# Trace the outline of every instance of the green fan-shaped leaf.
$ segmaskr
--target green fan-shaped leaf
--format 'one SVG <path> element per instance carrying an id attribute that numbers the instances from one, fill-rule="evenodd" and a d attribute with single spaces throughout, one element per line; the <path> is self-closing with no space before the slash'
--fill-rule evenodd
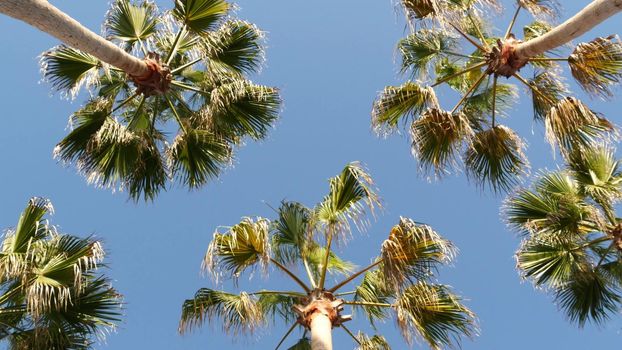
<path id="1" fill-rule="evenodd" d="M 356 287 L 356 292 L 354 296 L 354 301 L 358 302 L 384 304 L 389 303 L 391 299 L 395 296 L 395 291 L 387 286 L 386 279 L 380 270 L 376 270 L 374 271 L 366 272 L 360 285 Z M 377 320 L 383 320 L 387 318 L 390 310 L 385 307 L 368 305 L 363 306 L 354 306 L 366 313 L 371 324 L 374 325 Z"/>
<path id="2" fill-rule="evenodd" d="M 496 84 L 496 86 L 487 86 L 477 91 L 472 95 L 465 99 L 464 106 L 461 111 L 471 119 L 474 117 L 481 117 L 492 114 L 493 98 L 495 99 L 495 115 L 501 115 L 506 110 L 510 108 L 515 102 L 518 97 L 517 89 L 514 85 L 506 84 Z"/>
<path id="3" fill-rule="evenodd" d="M 410 119 L 417 118 L 425 110 L 439 106 L 433 89 L 429 87 L 422 87 L 412 82 L 408 82 L 403 85 L 386 87 L 374 103 L 372 113 L 372 125 L 378 133 L 395 130 L 401 122 L 405 125 Z"/>
<path id="4" fill-rule="evenodd" d="M 286 323 L 291 323 L 297 319 L 297 314 L 294 313 L 292 307 L 295 305 L 300 303 L 300 298 L 298 297 L 287 295 L 282 295 L 273 293 L 263 294 L 260 292 L 258 303 L 261 309 L 264 318 L 268 319 L 269 318 L 276 322 L 276 316 L 277 316 Z"/>
<path id="5" fill-rule="evenodd" d="M 145 0 L 139 5 L 132 4 L 129 0 L 116 0 L 112 5 L 112 9 L 108 12 L 107 19 L 104 25 L 105 30 L 108 36 L 125 44 L 129 50 L 136 42 L 143 42 L 152 35 L 156 33 L 156 26 L 158 22 L 155 5 Z"/>
<path id="6" fill-rule="evenodd" d="M 596 145 L 587 149 L 573 152 L 568 159 L 568 166 L 571 170 L 574 177 L 576 178 L 584 193 L 592 198 L 598 203 L 609 208 L 622 198 L 622 174 L 620 170 L 620 163 L 615 157 L 615 153 L 612 148 L 601 145 Z"/>
<path id="7" fill-rule="evenodd" d="M 405 38 L 400 40 L 398 44 L 398 50 L 402 56 L 401 71 L 402 73 L 410 71 L 413 77 L 417 78 L 427 75 L 429 68 L 433 61 L 454 48 L 456 45 L 456 40 L 445 33 L 438 31 L 423 29 L 411 34 Z"/>
<path id="8" fill-rule="evenodd" d="M 226 1 L 222 0 L 176 0 L 173 13 L 177 18 L 188 26 L 192 31 L 199 33 L 205 33 L 214 29 L 218 22 L 228 13 L 230 6 Z"/>
<path id="9" fill-rule="evenodd" d="M 356 337 L 359 342 L 359 346 L 354 350 L 391 350 L 391 349 L 387 341 L 383 336 L 379 335 L 375 335 L 370 337 L 363 333 L 359 332 Z"/>
<path id="10" fill-rule="evenodd" d="M 573 76 L 579 84 L 587 93 L 607 98 L 613 96 L 609 86 L 620 83 L 622 79 L 622 44 L 617 36 L 613 35 L 605 38 L 599 38 L 587 43 L 582 43 L 578 45 L 568 59 L 568 62 Z"/>
<path id="11" fill-rule="evenodd" d="M 300 203 L 294 202 L 285 202 L 284 200 L 278 210 L 278 219 L 272 223 L 272 235 L 273 248 L 277 259 L 286 263 L 294 263 L 304 256 L 310 247 L 310 242 L 311 228 L 310 224 L 311 216 L 311 210 Z"/>
<path id="12" fill-rule="evenodd" d="M 262 62 L 263 54 L 263 48 L 261 43 L 262 37 L 261 31 L 255 26 L 247 22 L 238 20 L 225 22 L 216 32 L 212 33 L 204 39 L 204 44 L 210 70 L 217 72 L 222 71 L 231 71 L 241 73 L 249 73 L 256 72 L 259 68 Z"/>
<path id="13" fill-rule="evenodd" d="M 426 341 L 432 349 L 439 350 L 451 344 L 453 340 L 459 340 L 461 336 L 472 337 L 477 333 L 477 328 L 473 313 L 461 303 L 460 299 L 452 293 L 447 286 L 429 284 L 420 282 L 406 288 L 398 297 L 395 303 L 395 309 L 397 316 L 397 322 L 402 334 L 407 341 L 411 342 L 413 333 Z"/>
<path id="14" fill-rule="evenodd" d="M 564 97 L 569 92 L 565 84 L 561 83 L 561 77 L 557 76 L 554 72 L 548 71 L 543 71 L 537 73 L 532 80 L 530 80 L 532 98 L 533 102 L 534 116 L 536 120 L 544 120 L 553 107 L 559 103 Z"/>
<path id="15" fill-rule="evenodd" d="M 92 85 L 96 83 L 98 71 L 102 67 L 102 63 L 95 57 L 89 54 L 80 51 L 76 49 L 61 45 L 46 52 L 42 55 L 42 62 L 44 79 L 50 82 L 55 89 L 67 92 L 74 96 L 83 84 Z"/>
<path id="16" fill-rule="evenodd" d="M 520 138 L 513 130 L 501 125 L 496 125 L 494 128 L 476 133 L 473 140 L 472 146 L 467 149 L 464 158 L 465 165 L 468 177 L 482 187 L 488 186 L 495 191 L 507 191 L 520 182 L 520 176 L 524 174 L 529 165 L 527 160 L 523 152 L 524 144 Z"/>

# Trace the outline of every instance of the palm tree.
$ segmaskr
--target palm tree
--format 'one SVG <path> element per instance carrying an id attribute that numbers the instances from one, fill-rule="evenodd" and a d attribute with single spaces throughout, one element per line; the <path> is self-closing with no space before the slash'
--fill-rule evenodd
<path id="1" fill-rule="evenodd" d="M 578 44 L 568 56 L 562 46 L 622 9 L 622 0 L 597 0 L 564 23 L 554 28 L 548 21 L 558 15 L 559 5 L 555 0 L 517 0 L 513 18 L 503 33 L 493 33 L 491 19 L 502 7 L 494 0 L 401 0 L 412 32 L 398 43 L 398 50 L 401 56 L 401 72 L 409 75 L 409 80 L 401 86 L 387 86 L 374 103 L 372 113 L 372 126 L 378 134 L 385 135 L 403 128 L 410 132 L 412 152 L 419 162 L 422 170 L 440 176 L 456 168 L 463 162 L 468 177 L 481 187 L 487 187 L 494 191 L 506 191 L 518 183 L 529 167 L 524 151 L 525 143 L 515 131 L 499 122 L 498 115 L 504 115 L 518 98 L 516 85 L 498 82 L 499 77 L 512 78 L 525 87 L 532 98 L 535 120 L 544 124 L 547 140 L 565 156 L 574 148 L 588 145 L 595 140 L 612 135 L 615 127 L 577 98 L 571 96 L 567 85 L 561 81 L 559 63 L 567 63 L 575 80 L 590 95 L 606 98 L 612 97 L 611 87 L 622 79 L 622 45 L 616 35 Z M 441 107 L 436 94 L 442 86 L 448 86 L 461 96 L 449 111 Z M 521 12 L 527 12 L 536 19 L 523 27 L 523 39 L 518 39 L 512 32 Z"/>
<path id="2" fill-rule="evenodd" d="M 505 205 L 504 215 L 508 223 L 526 237 L 516 255 L 518 268 L 524 278 L 532 280 L 537 287 L 544 287 L 553 294 L 556 303 L 566 314 L 569 319 L 582 327 L 587 321 L 602 323 L 611 315 L 619 313 L 622 307 L 622 219 L 615 214 L 615 205 L 622 197 L 622 163 L 616 159 L 612 148 L 602 145 L 584 150 L 570 153 L 566 169 L 542 174 L 530 188 L 524 188 L 509 196 Z"/>
<path id="3" fill-rule="evenodd" d="M 402 334 L 409 343 L 415 336 L 425 341 L 434 349 L 439 349 L 464 336 L 471 337 L 477 333 L 474 315 L 448 287 L 434 282 L 437 267 L 450 261 L 455 253 L 455 247 L 427 225 L 402 217 L 392 229 L 380 249 L 379 255 L 367 266 L 354 272 L 354 265 L 338 257 L 334 250 L 335 242 L 344 243 L 354 226 L 361 230 L 366 227 L 365 213 L 380 208 L 380 203 L 370 176 L 358 163 L 351 163 L 345 167 L 339 175 L 330 179 L 329 193 L 313 209 L 296 202 L 283 202 L 277 211 L 278 217 L 274 220 L 247 217 L 224 232 L 216 232 L 204 258 L 203 267 L 217 279 L 223 277 L 238 280 L 242 273 L 257 269 L 267 274 L 273 267 L 288 276 L 298 287 L 299 291 L 282 291 L 264 290 L 252 292 L 231 293 L 209 288 L 200 288 L 193 297 L 183 303 L 179 330 L 183 333 L 209 322 L 220 320 L 224 331 L 230 333 L 249 333 L 266 324 L 265 320 L 280 318 L 290 326 L 276 347 L 278 349 L 295 328 L 301 327 L 306 335 L 289 349 L 331 350 L 332 346 L 331 328 L 337 327 L 349 334 L 359 349 L 390 349 L 382 335 L 369 336 L 359 332 L 355 335 L 345 324 L 353 317 L 343 314 L 344 306 L 349 305 L 364 312 L 372 323 L 389 318 L 392 313 Z M 327 283 L 328 272 L 340 276 L 341 281 L 329 287 Z M 303 282 L 293 268 L 304 270 L 308 280 Z M 341 290 L 359 278 L 359 285 L 348 291 Z"/>
<path id="4" fill-rule="evenodd" d="M 111 287 L 109 279 L 96 271 L 98 265 L 102 264 L 104 253 L 100 242 L 91 237 L 82 238 L 60 233 L 42 217 L 53 211 L 50 201 L 34 197 L 29 202 L 14 229 L 8 231 L 2 244 L 0 259 L 0 339 L 6 343 L 10 349 L 91 349 L 95 336 L 102 337 L 106 331 L 114 328 L 121 314 L 121 302 L 119 294 Z"/>
<path id="5" fill-rule="evenodd" d="M 104 23 L 104 31 L 108 41 L 94 34 L 44 0 L 12 1 L 0 1 L 0 11 L 28 22 L 58 37 L 70 46 L 61 45 L 42 54 L 44 77 L 58 90 L 73 97 L 84 87 L 89 91 L 90 100 L 69 119 L 73 129 L 56 147 L 55 156 L 64 161 L 74 163 L 90 182 L 106 187 L 113 187 L 128 191 L 131 198 L 153 199 L 171 179 L 191 189 L 200 187 L 219 174 L 232 160 L 234 149 L 249 139 L 263 139 L 278 117 L 281 102 L 277 89 L 255 84 L 245 76 L 260 69 L 263 58 L 262 33 L 255 25 L 230 17 L 231 5 L 223 0 L 176 0 L 173 10 L 161 11 L 150 1 L 135 3 L 125 0 L 114 1 Z"/>

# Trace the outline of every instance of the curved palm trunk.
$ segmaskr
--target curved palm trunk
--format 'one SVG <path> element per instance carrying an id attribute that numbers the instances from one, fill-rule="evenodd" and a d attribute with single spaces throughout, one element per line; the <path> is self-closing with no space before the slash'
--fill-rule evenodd
<path id="1" fill-rule="evenodd" d="M 147 65 L 141 59 L 134 57 L 88 29 L 72 18 L 44 0 L 0 0 L 0 12 L 29 24 L 59 39 L 68 45 L 92 55 L 109 64 L 121 69 L 131 76 L 138 77 L 150 76 L 150 71 Z"/>
<path id="2" fill-rule="evenodd" d="M 574 16 L 547 33 L 541 36 L 520 44 L 515 47 L 515 55 L 520 59 L 525 59 L 539 55 L 547 51 L 565 44 L 583 34 L 608 18 L 621 11 L 622 11 L 622 0 L 595 0 Z"/>
<path id="3" fill-rule="evenodd" d="M 311 350 L 332 350 L 332 323 L 329 317 L 322 313 L 317 313 L 313 318 L 310 324 L 311 336 Z"/>

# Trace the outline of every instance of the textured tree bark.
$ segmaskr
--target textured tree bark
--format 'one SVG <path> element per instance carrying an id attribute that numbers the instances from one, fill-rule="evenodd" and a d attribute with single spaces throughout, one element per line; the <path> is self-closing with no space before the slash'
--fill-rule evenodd
<path id="1" fill-rule="evenodd" d="M 0 12 L 29 24 L 59 39 L 67 45 L 88 53 L 111 65 L 116 67 L 135 77 L 150 76 L 150 70 L 145 62 L 127 53 L 118 47 L 88 29 L 72 18 L 44 0 L 0 0 Z"/>
<path id="2" fill-rule="evenodd" d="M 311 321 L 310 327 L 311 331 L 311 350 L 332 350 L 332 323 L 329 317 L 323 313 L 317 312 L 313 317 Z"/>
<path id="3" fill-rule="evenodd" d="M 575 15 L 549 32 L 541 36 L 517 45 L 515 49 L 515 56 L 519 59 L 524 59 L 536 56 L 565 44 L 585 33 L 608 18 L 614 15 L 622 10 L 622 0 L 595 0 Z"/>

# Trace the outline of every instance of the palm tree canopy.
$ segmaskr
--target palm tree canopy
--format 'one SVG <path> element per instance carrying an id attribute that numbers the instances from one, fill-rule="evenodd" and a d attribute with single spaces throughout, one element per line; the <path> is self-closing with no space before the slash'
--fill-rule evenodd
<path id="1" fill-rule="evenodd" d="M 572 150 L 616 135 L 614 125 L 576 98 L 571 96 L 568 87 L 562 82 L 560 61 L 567 63 L 575 80 L 589 95 L 607 98 L 613 97 L 612 87 L 620 83 L 622 76 L 622 42 L 614 35 L 579 44 L 563 59 L 565 48 L 556 48 L 552 52 L 524 57 L 517 54 L 522 44 L 541 37 L 554 30 L 550 22 L 559 14 L 559 4 L 555 1 L 516 1 L 514 15 L 505 32 L 495 33 L 491 20 L 503 9 L 495 0 L 455 1 L 451 0 L 402 0 L 401 4 L 410 23 L 411 33 L 396 46 L 400 57 L 400 72 L 410 79 L 400 86 L 387 86 L 379 95 L 372 108 L 372 126 L 381 136 L 403 128 L 409 131 L 413 153 L 424 173 L 433 173 L 437 178 L 451 171 L 465 169 L 468 176 L 477 186 L 499 192 L 507 192 L 520 182 L 529 169 L 529 163 L 524 154 L 525 143 L 517 133 L 499 121 L 499 117 L 507 116 L 518 97 L 516 85 L 499 83 L 498 76 L 512 78 L 532 96 L 535 120 L 544 124 L 547 141 L 566 158 Z M 436 96 L 438 89 L 446 85 L 462 96 L 452 109 L 445 110 Z M 517 39 L 514 26 L 522 13 L 532 16 L 534 20 L 523 27 L 523 39 Z M 525 71 L 533 75 L 532 79 L 524 78 Z"/>
<path id="2" fill-rule="evenodd" d="M 259 71 L 264 58 L 263 33 L 253 24 L 232 17 L 230 3 L 220 0 L 176 0 L 174 9 L 162 11 L 149 1 L 114 0 L 103 25 L 105 38 L 134 56 L 143 57 L 154 73 L 153 79 L 146 82 L 128 74 L 88 54 L 64 45 L 53 48 L 42 55 L 41 61 L 45 80 L 64 95 L 75 97 L 83 89 L 88 90 L 91 98 L 69 118 L 73 130 L 56 146 L 55 155 L 58 159 L 71 163 L 93 184 L 125 190 L 132 199 L 153 199 L 173 181 L 191 189 L 200 187 L 217 176 L 231 163 L 234 151 L 248 139 L 257 140 L 265 138 L 278 117 L 281 103 L 277 88 L 254 84 L 246 75 Z"/>
<path id="3" fill-rule="evenodd" d="M 11 349 L 91 349 L 96 337 L 101 337 L 105 331 L 113 329 L 120 320 L 122 303 L 119 294 L 111 287 L 109 279 L 95 270 L 103 263 L 104 253 L 100 242 L 90 237 L 82 238 L 60 233 L 43 217 L 53 211 L 50 201 L 34 197 L 28 204 L 14 229 L 9 230 L 3 242 L 0 257 L 1 278 L 0 283 L 0 339 L 5 341 Z"/>
<path id="4" fill-rule="evenodd" d="M 474 315 L 451 290 L 448 286 L 436 283 L 437 268 L 451 261 L 456 252 L 454 246 L 430 227 L 403 217 L 392 229 L 376 257 L 369 266 L 356 270 L 353 264 L 340 258 L 334 250 L 333 239 L 343 239 L 343 232 L 350 232 L 352 225 L 364 230 L 367 218 L 380 203 L 371 177 L 359 163 L 350 163 L 337 175 L 329 180 L 329 193 L 312 209 L 300 203 L 284 201 L 276 211 L 278 215 L 274 220 L 244 217 L 239 224 L 215 232 L 204 259 L 203 267 L 209 271 L 217 283 L 223 279 L 237 279 L 244 273 L 258 268 L 266 275 L 276 269 L 288 275 L 301 291 L 281 291 L 263 290 L 252 292 L 231 293 L 211 288 L 201 288 L 194 297 L 183 302 L 179 332 L 184 333 L 206 323 L 220 322 L 224 332 L 235 334 L 251 334 L 271 320 L 280 320 L 291 326 L 277 347 L 279 347 L 296 327 L 310 327 L 304 310 L 313 310 L 314 299 L 334 305 L 331 318 L 333 326 L 342 328 L 351 336 L 358 349 L 390 349 L 386 339 L 379 335 L 353 334 L 344 323 L 352 317 L 341 313 L 345 304 L 363 311 L 372 323 L 394 316 L 405 338 L 409 342 L 416 338 L 425 341 L 435 350 L 454 344 L 463 336 L 472 337 L 477 331 Z M 304 337 L 288 349 L 311 349 L 310 339 Z M 340 289 L 358 279 L 360 284 L 353 292 L 339 294 Z M 335 285 L 327 287 L 325 277 L 328 272 L 342 280 Z M 306 271 L 307 280 L 303 281 L 297 271 Z M 351 294 L 350 300 L 340 298 Z"/>
<path id="5" fill-rule="evenodd" d="M 602 145 L 572 154 L 566 169 L 542 174 L 530 188 L 520 189 L 506 200 L 504 215 L 508 223 L 524 234 L 525 238 L 516 255 L 518 268 L 524 278 L 532 280 L 536 286 L 546 287 L 553 295 L 557 304 L 565 313 L 570 321 L 582 326 L 587 322 L 603 323 L 622 308 L 622 282 L 620 278 L 622 250 L 622 225 L 614 210 L 614 204 L 619 201 L 622 174 L 618 168 L 618 161 L 614 157 L 614 151 L 609 147 Z"/>

